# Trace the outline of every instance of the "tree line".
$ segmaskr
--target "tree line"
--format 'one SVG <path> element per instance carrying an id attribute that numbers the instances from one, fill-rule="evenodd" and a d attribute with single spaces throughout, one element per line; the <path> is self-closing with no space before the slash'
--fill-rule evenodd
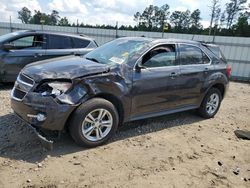
<path id="1" fill-rule="evenodd" d="M 150 5 L 143 10 L 143 12 L 136 12 L 134 15 L 135 26 L 127 25 L 121 25 L 120 27 L 109 25 L 92 25 L 80 23 L 70 23 L 67 17 L 61 17 L 58 11 L 54 10 L 49 14 L 48 14 L 35 10 L 33 15 L 27 7 L 23 7 L 18 13 L 18 19 L 27 24 L 41 24 L 50 25 L 67 26 L 90 27 L 95 28 L 116 29 L 142 31 L 167 32 L 176 33 L 199 34 L 212 35 L 239 36 L 250 37 L 250 4 L 247 5 L 247 0 L 229 0 L 229 2 L 225 4 L 225 10 L 222 10 L 222 5 L 220 4 L 220 0 L 210 0 L 210 4 L 208 8 L 210 9 L 210 25 L 208 28 L 204 28 L 201 23 L 201 11 L 197 9 L 191 12 L 190 10 L 170 12 L 170 8 L 168 4 L 164 4 L 163 6 L 158 6 Z"/>

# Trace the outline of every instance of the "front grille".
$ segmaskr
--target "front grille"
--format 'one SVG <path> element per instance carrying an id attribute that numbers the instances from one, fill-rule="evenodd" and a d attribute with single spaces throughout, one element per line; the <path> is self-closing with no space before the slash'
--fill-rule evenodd
<path id="1" fill-rule="evenodd" d="M 27 76 L 23 74 L 19 74 L 19 79 L 28 84 L 33 85 L 34 83 L 34 81 L 30 78 Z"/>
<path id="2" fill-rule="evenodd" d="M 31 90 L 34 85 L 34 81 L 32 79 L 25 75 L 20 73 L 18 76 L 17 80 L 16 80 L 14 88 L 12 89 L 11 96 L 14 99 L 20 101 L 22 101 L 26 94 Z"/>
<path id="3" fill-rule="evenodd" d="M 20 90 L 15 88 L 13 92 L 13 94 L 16 98 L 21 99 L 23 99 L 26 94 L 26 92 Z"/>

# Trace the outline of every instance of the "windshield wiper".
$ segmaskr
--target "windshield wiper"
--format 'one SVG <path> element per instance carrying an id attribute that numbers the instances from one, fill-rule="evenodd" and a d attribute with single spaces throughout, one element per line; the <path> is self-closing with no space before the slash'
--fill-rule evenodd
<path id="1" fill-rule="evenodd" d="M 97 59 L 93 58 L 90 58 L 86 57 L 87 60 L 93 61 L 99 63 L 100 63 Z"/>

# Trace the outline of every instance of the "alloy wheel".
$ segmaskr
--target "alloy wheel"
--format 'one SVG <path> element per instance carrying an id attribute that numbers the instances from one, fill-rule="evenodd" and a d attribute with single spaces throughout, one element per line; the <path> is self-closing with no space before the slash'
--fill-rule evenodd
<path id="1" fill-rule="evenodd" d="M 216 112 L 217 109 L 219 105 L 219 95 L 216 93 L 212 93 L 214 94 L 211 94 L 208 100 L 206 105 L 206 109 L 207 113 L 211 115 Z"/>
<path id="2" fill-rule="evenodd" d="M 82 126 L 82 131 L 83 135 L 87 140 L 95 142 L 101 140 L 106 137 L 111 130 L 112 128 L 113 123 L 113 119 L 111 114 L 108 110 L 101 108 L 100 109 L 96 109 L 87 114 L 87 115 L 83 121 Z"/>

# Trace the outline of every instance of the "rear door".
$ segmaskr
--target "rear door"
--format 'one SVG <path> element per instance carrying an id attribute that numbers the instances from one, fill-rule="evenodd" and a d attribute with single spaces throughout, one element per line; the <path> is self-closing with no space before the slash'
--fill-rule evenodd
<path id="1" fill-rule="evenodd" d="M 76 48 L 75 50 L 73 47 L 73 42 L 71 38 L 72 37 L 67 36 L 59 35 L 48 34 L 47 37 L 48 38 L 46 54 L 46 58 L 54 58 L 62 56 L 73 55 L 77 53 L 78 52 Z"/>
<path id="2" fill-rule="evenodd" d="M 199 46 L 188 44 L 179 44 L 179 58 L 180 62 L 181 80 L 181 86 L 180 90 L 181 96 L 180 103 L 182 106 L 191 105 L 199 105 L 201 93 L 204 85 L 204 83 L 214 68 L 209 57 Z"/>
<path id="3" fill-rule="evenodd" d="M 45 59 L 45 48 L 46 40 L 43 34 L 30 34 L 12 40 L 7 42 L 7 43 L 11 43 L 14 47 L 14 48 L 4 52 L 4 54 L 2 54 L 3 67 L 2 68 L 5 74 L 4 79 L 7 81 L 11 82 L 15 81 L 18 74 L 23 67 L 28 64 L 37 61 Z"/>

